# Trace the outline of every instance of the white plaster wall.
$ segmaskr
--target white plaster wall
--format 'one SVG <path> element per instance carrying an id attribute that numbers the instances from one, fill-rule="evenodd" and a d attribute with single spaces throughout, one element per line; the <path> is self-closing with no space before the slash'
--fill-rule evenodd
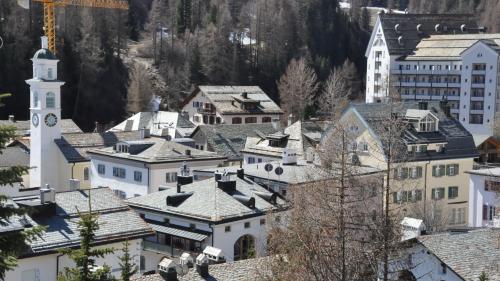
<path id="1" fill-rule="evenodd" d="M 49 254 L 51 255 L 46 255 L 22 259 L 18 260 L 18 266 L 12 271 L 7 272 L 5 280 L 12 281 L 52 281 L 56 280 L 57 258 L 58 254 Z M 96 265 L 100 265 L 107 264 L 111 269 L 113 274 L 116 278 L 120 277 L 119 257 L 124 253 L 120 250 L 123 248 L 123 243 L 114 243 L 98 247 L 96 248 L 111 247 L 115 249 L 114 254 L 107 255 L 103 258 L 96 258 Z M 141 243 L 142 239 L 129 240 L 130 244 L 129 249 L 131 256 L 133 256 L 134 261 L 139 267 L 140 261 L 140 257 L 142 249 Z M 66 256 L 59 257 L 59 272 L 63 272 L 65 267 L 73 267 L 74 263 Z M 23 280 L 21 277 L 23 271 L 27 271 L 29 270 L 36 270 L 38 273 L 38 278 L 32 279 L 27 279 Z"/>
<path id="2" fill-rule="evenodd" d="M 214 228 L 214 247 L 221 249 L 224 253 L 227 261 L 234 261 L 234 243 L 241 237 L 248 234 L 253 236 L 255 239 L 255 248 L 257 256 L 263 256 L 266 254 L 267 238 L 267 216 L 263 215 L 264 216 L 255 217 L 224 224 L 216 225 Z M 225 226 L 231 225 L 231 232 L 225 232 Z M 266 219 L 266 224 L 260 226 L 260 219 Z M 250 222 L 250 228 L 244 228 L 244 222 Z"/>
<path id="3" fill-rule="evenodd" d="M 279 160 L 283 159 L 282 158 L 281 156 L 279 157 L 261 156 L 263 155 L 254 154 L 247 152 L 242 153 L 242 154 L 244 158 L 244 164 L 250 164 L 249 161 L 249 157 L 253 157 L 255 160 L 254 164 L 257 163 L 263 163 Z M 259 162 L 259 158 L 261 161 Z"/>
<path id="4" fill-rule="evenodd" d="M 493 127 L 494 119 L 497 82 L 498 64 L 498 54 L 482 43 L 477 43 L 463 53 L 462 56 L 463 65 L 462 70 L 461 93 L 460 98 L 460 122 L 474 135 L 482 135 L 491 136 L 493 132 Z M 470 103 L 472 91 L 471 88 L 473 84 L 472 81 L 473 69 L 472 65 L 475 63 L 485 63 L 486 65 L 484 89 L 484 99 L 483 124 L 470 124 L 469 116 L 470 112 Z"/>
<path id="5" fill-rule="evenodd" d="M 91 184 L 92 188 L 96 188 L 100 186 L 108 187 L 113 190 L 120 190 L 126 192 L 127 198 L 134 197 L 135 194 L 144 195 L 148 194 L 148 183 L 149 173 L 148 169 L 138 163 L 131 162 L 126 164 L 107 161 L 104 159 L 91 159 Z M 126 172 L 125 178 L 120 178 L 113 176 L 113 167 L 124 168 Z M 140 182 L 134 180 L 134 171 L 138 171 L 142 172 L 142 181 Z M 105 165 L 105 174 L 98 174 L 98 165 L 100 164 Z"/>
<path id="6" fill-rule="evenodd" d="M 471 174 L 470 177 L 469 200 L 469 227 L 482 227 L 486 226 L 488 222 L 483 220 L 483 205 L 494 206 L 498 204 L 497 195 L 493 192 L 485 190 L 485 181 L 486 177 L 481 175 L 477 175 Z"/>

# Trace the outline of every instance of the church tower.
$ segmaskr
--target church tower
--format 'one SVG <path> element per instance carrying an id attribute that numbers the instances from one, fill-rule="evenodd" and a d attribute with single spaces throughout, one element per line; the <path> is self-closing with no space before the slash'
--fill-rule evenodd
<path id="1" fill-rule="evenodd" d="M 48 42 L 47 37 L 42 37 L 42 48 L 36 52 L 32 60 L 33 64 L 33 78 L 26 81 L 30 86 L 30 113 L 31 117 L 30 134 L 30 187 L 43 187 L 47 184 L 59 191 L 62 187 L 58 187 L 58 149 L 53 139 L 61 138 L 61 130 L 60 126 L 61 116 L 60 87 L 65 83 L 57 80 L 57 65 L 58 61 L 55 56 L 48 48 Z"/>

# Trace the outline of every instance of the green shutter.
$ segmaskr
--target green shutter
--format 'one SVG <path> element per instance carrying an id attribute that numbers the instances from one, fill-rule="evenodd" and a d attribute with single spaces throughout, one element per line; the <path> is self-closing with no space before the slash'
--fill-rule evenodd
<path id="1" fill-rule="evenodd" d="M 455 175 L 458 175 L 459 173 L 459 164 L 454 164 L 455 166 Z"/>
<path id="2" fill-rule="evenodd" d="M 434 199 L 435 199 L 435 188 L 433 188 L 432 191 L 431 198 Z"/>
<path id="3" fill-rule="evenodd" d="M 449 176 L 450 175 L 450 171 L 451 165 L 446 165 L 446 175 Z"/>
<path id="4" fill-rule="evenodd" d="M 432 176 L 435 177 L 437 176 L 437 166 L 433 166 L 432 169 Z"/>
<path id="5" fill-rule="evenodd" d="M 417 178 L 421 178 L 422 176 L 422 168 L 423 167 L 420 166 L 416 167 L 417 171 Z"/>

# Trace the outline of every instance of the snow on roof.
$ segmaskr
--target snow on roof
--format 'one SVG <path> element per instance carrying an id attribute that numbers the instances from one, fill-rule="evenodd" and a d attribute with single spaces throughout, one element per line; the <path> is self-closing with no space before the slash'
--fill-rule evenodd
<path id="1" fill-rule="evenodd" d="M 401 223 L 401 225 L 403 225 L 413 227 L 418 229 L 419 228 L 422 226 L 423 226 L 423 220 L 419 219 L 412 218 L 408 217 L 404 217 Z"/>

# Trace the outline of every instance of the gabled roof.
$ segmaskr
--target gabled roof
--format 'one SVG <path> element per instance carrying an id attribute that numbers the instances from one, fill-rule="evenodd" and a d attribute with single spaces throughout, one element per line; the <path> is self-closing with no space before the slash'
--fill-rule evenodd
<path id="1" fill-rule="evenodd" d="M 421 40 L 435 34 L 462 34 L 461 26 L 465 24 L 466 28 L 465 33 L 479 33 L 476 16 L 468 14 L 411 14 L 389 13 L 379 13 L 379 21 L 382 26 L 384 35 L 390 55 L 406 55 L 410 54 Z M 440 31 L 436 31 L 436 24 L 440 24 Z M 398 43 L 398 38 L 402 36 L 402 44 Z M 420 24 L 420 31 L 416 28 Z"/>
<path id="2" fill-rule="evenodd" d="M 459 232 L 455 233 L 451 232 L 420 236 L 416 239 L 439 259 L 465 280 L 479 280 L 479 276 L 483 272 L 488 275 L 489 280 L 500 280 L 500 252 L 499 247 L 500 229 L 489 228 L 472 230 L 461 233 Z"/>
<path id="3" fill-rule="evenodd" d="M 87 153 L 89 150 L 107 147 L 115 145 L 118 141 L 135 140 L 140 139 L 140 131 L 134 131 L 132 132 L 115 132 L 93 133 L 79 133 L 65 134 L 59 139 L 54 140 L 61 152 L 69 163 L 89 161 L 90 159 Z"/>
<path id="4" fill-rule="evenodd" d="M 145 128 L 150 130 L 151 135 L 160 136 L 164 136 L 168 135 L 170 130 L 181 137 L 189 136 L 196 126 L 188 120 L 188 118 L 182 114 L 177 112 L 159 111 L 153 112 L 147 111 L 137 113 L 110 129 L 111 132 L 126 131 L 136 131 Z"/>
<path id="5" fill-rule="evenodd" d="M 43 225 L 48 228 L 39 236 L 29 243 L 30 247 L 30 251 L 21 256 L 26 256 L 37 255 L 54 252 L 56 250 L 68 247 L 78 247 L 80 240 L 78 226 L 79 217 L 78 212 L 89 212 L 89 205 L 88 200 L 91 199 L 92 212 L 99 212 L 98 224 L 99 222 L 99 228 L 96 232 L 95 243 L 109 243 L 121 241 L 128 239 L 135 239 L 144 237 L 154 233 L 147 223 L 142 220 L 135 212 L 131 210 L 108 188 L 95 188 L 95 189 L 64 192 L 56 193 L 55 198 L 56 210 L 55 214 L 45 214 L 33 219 L 33 225 Z M 33 197 L 15 198 L 16 203 L 29 205 L 40 200 L 38 196 Z"/>
<path id="6" fill-rule="evenodd" d="M 283 114 L 283 112 L 279 106 L 258 86 L 200 86 L 195 89 L 191 95 L 186 98 L 181 106 L 183 107 L 187 104 L 200 92 L 206 96 L 215 107 L 217 111 L 223 114 Z M 250 100 L 254 102 L 258 102 L 259 106 L 252 110 L 247 110 L 239 106 L 239 104 L 236 98 L 241 99 L 244 92 L 248 96 L 243 100 Z"/>
<path id="7" fill-rule="evenodd" d="M 307 149 L 311 147 L 314 148 L 315 144 L 319 142 L 323 129 L 317 124 L 313 122 L 301 121 L 297 121 L 284 129 L 283 134 L 288 135 L 286 146 L 287 149 L 290 149 L 297 153 L 298 156 L 303 158 Z M 268 138 L 261 136 L 256 137 L 248 137 L 245 144 L 245 147 L 242 152 L 281 158 L 285 147 L 274 147 L 270 146 Z"/>
<path id="8" fill-rule="evenodd" d="M 18 146 L 13 146 L 15 147 L 5 147 L 7 148 L 1 150 L 0 153 L 0 168 L 18 166 L 28 167 L 30 163 L 29 156 L 29 152 L 25 150 Z"/>
<path id="9" fill-rule="evenodd" d="M 271 194 L 268 190 L 248 179 L 241 179 L 237 177 L 232 177 L 236 182 L 236 188 L 234 192 L 230 194 L 217 187 L 215 178 L 211 178 L 182 186 L 181 191 L 185 193 L 193 193 L 179 204 L 175 206 L 167 205 L 166 200 L 168 196 L 179 194 L 175 188 L 170 188 L 163 191 L 156 192 L 143 196 L 128 199 L 127 202 L 133 208 L 141 208 L 169 214 L 176 216 L 182 216 L 204 221 L 220 223 L 230 220 L 248 216 L 257 216 L 264 215 L 266 212 L 276 210 L 285 204 L 282 199 L 277 198 L 277 206 L 265 200 L 255 193 L 256 192 Z M 251 208 L 245 205 L 231 195 L 241 195 L 255 198 L 255 208 Z"/>
<path id="10" fill-rule="evenodd" d="M 16 129 L 16 135 L 22 136 L 23 135 L 27 135 L 29 134 L 30 126 L 31 125 L 30 120 L 17 120 L 13 121 L 7 120 L 0 120 L 0 126 L 14 126 Z M 83 131 L 76 125 L 72 119 L 62 119 L 60 122 L 61 129 L 61 133 L 63 134 L 70 133 L 82 133 Z"/>
<path id="11" fill-rule="evenodd" d="M 168 141 L 162 138 L 152 137 L 139 141 L 141 142 L 123 142 L 131 144 L 135 143 L 144 148 L 132 153 L 116 151 L 113 147 L 107 147 L 99 149 L 93 149 L 88 151 L 88 153 L 98 155 L 131 160 L 147 163 L 181 162 L 186 161 L 215 160 L 225 160 L 225 156 L 220 156 L 213 152 L 198 150 L 172 141 Z"/>
<path id="12" fill-rule="evenodd" d="M 276 130 L 271 123 L 264 123 L 260 124 L 236 124 L 232 125 L 228 124 L 208 125 L 201 125 L 196 128 L 191 137 L 193 138 L 198 134 L 202 134 L 206 139 L 210 150 L 214 151 L 219 155 L 227 157 L 229 161 L 241 160 L 242 156 L 240 152 L 244 149 L 247 137 L 256 137 L 260 135 L 264 135 L 275 132 Z"/>
<path id="13" fill-rule="evenodd" d="M 446 149 L 442 152 L 431 151 L 415 153 L 410 160 L 417 161 L 463 158 L 473 158 L 479 155 L 475 146 L 473 137 L 462 125 L 459 121 L 447 116 L 441 107 L 439 102 L 428 101 L 427 103 L 430 112 L 439 119 L 439 131 L 433 132 L 417 132 L 410 124 L 404 131 L 403 139 L 406 144 L 446 143 Z M 387 110 L 387 104 L 382 103 L 360 104 L 351 104 L 344 114 L 351 110 L 355 111 L 369 127 L 375 135 L 379 135 L 381 128 L 380 123 L 389 118 Z M 404 118 L 408 109 L 419 109 L 419 102 L 415 101 L 407 101 L 405 102 L 398 102 L 393 104 L 393 113 L 397 114 L 400 118 Z"/>

